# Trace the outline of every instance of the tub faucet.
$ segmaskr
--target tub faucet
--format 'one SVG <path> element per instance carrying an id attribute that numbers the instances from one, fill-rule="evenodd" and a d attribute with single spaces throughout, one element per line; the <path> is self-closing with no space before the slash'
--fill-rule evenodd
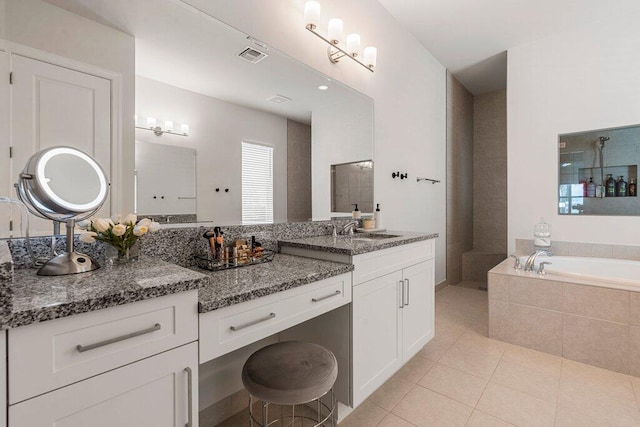
<path id="1" fill-rule="evenodd" d="M 535 262 L 538 256 L 542 255 L 547 256 L 552 256 L 552 252 L 545 250 L 537 250 L 529 256 L 525 264 L 524 271 L 533 271 Z"/>

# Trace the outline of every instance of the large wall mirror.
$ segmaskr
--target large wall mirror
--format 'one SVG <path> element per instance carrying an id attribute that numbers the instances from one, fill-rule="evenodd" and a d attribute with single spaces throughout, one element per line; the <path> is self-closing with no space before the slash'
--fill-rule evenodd
<path id="1" fill-rule="evenodd" d="M 373 159 L 373 100 L 189 5 L 189 0 L 51 0 L 50 3 L 135 37 L 135 102 L 136 124 L 135 139 L 121 143 L 136 145 L 136 180 L 135 201 L 124 199 L 124 206 L 135 206 L 138 214 L 152 216 L 164 222 L 212 222 L 221 226 L 243 223 L 243 209 L 267 210 L 263 205 L 271 200 L 271 211 L 261 216 L 275 222 L 331 218 L 331 165 Z M 243 186 L 251 185 L 247 176 L 259 183 L 258 174 L 269 177 L 270 182 L 259 190 L 272 193 L 256 206 L 243 206 Z M 245 143 L 272 149 L 260 159 L 265 170 L 249 172 L 242 148 Z M 49 224 L 44 225 L 31 234 L 51 234 Z M 157 126 L 163 130 L 172 128 L 174 132 L 157 134 L 148 128 Z M 100 216 L 119 213 L 106 204 Z M 112 193 L 129 194 L 116 187 L 119 183 L 113 181 Z M 188 170 L 190 160 L 195 164 L 191 174 Z"/>
<path id="2" fill-rule="evenodd" d="M 559 135 L 559 185 L 558 212 L 562 215 L 618 215 L 633 216 L 640 215 L 640 200 L 637 196 L 638 166 L 640 162 L 640 125 L 604 129 Z"/>

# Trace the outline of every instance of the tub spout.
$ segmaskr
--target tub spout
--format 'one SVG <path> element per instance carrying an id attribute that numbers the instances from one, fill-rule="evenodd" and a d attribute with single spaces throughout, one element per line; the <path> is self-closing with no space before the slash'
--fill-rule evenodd
<path id="1" fill-rule="evenodd" d="M 533 271 L 535 262 L 538 256 L 542 255 L 547 256 L 552 256 L 552 252 L 545 250 L 537 250 L 529 256 L 525 264 L 524 271 Z"/>

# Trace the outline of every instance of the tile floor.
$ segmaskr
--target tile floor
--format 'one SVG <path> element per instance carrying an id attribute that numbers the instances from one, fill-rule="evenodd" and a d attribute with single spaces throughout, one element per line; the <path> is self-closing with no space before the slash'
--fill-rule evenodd
<path id="1" fill-rule="evenodd" d="M 640 426 L 640 379 L 487 338 L 487 293 L 466 287 L 462 286 L 450 286 L 436 293 L 436 336 L 408 363 L 341 423 L 339 427 L 372 426 L 398 427 L 409 426 L 581 426 Z M 241 412 L 225 422 L 225 426 L 246 425 L 246 419 Z"/>

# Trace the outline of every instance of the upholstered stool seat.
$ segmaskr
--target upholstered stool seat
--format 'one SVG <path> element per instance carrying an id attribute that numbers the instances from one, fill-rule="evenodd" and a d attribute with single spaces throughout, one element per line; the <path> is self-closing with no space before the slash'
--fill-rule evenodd
<path id="1" fill-rule="evenodd" d="M 333 414 L 335 407 L 335 401 L 332 388 L 336 380 L 338 372 L 338 367 L 336 359 L 332 352 L 318 344 L 296 341 L 288 341 L 273 344 L 263 348 L 252 354 L 246 362 L 242 371 L 242 381 L 251 398 L 260 399 L 264 404 L 291 405 L 301 405 L 317 400 L 320 404 L 320 399 L 331 391 L 331 404 L 326 407 L 333 423 Z M 263 420 L 267 418 L 266 412 L 263 408 Z M 320 421 L 320 413 L 318 413 L 317 421 Z"/>

